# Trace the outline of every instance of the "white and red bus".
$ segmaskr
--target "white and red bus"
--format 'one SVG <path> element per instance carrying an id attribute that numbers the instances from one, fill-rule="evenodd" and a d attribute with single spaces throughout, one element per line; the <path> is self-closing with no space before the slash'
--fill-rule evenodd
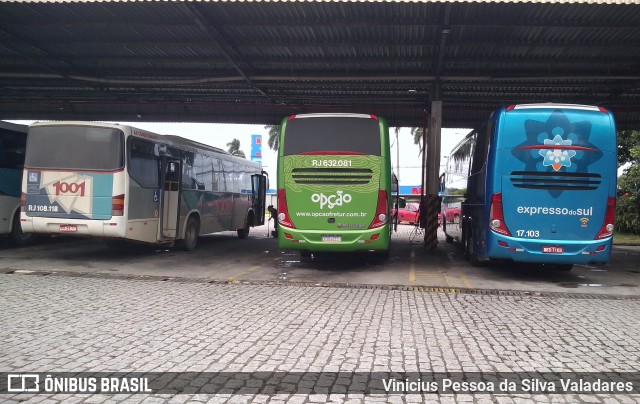
<path id="1" fill-rule="evenodd" d="M 220 149 L 175 136 L 161 135 L 125 125 L 88 122 L 55 122 L 51 123 L 35 123 L 30 126 L 22 186 L 22 229 L 28 233 L 63 234 L 101 237 L 111 240 L 128 240 L 149 243 L 176 243 L 186 250 L 194 250 L 199 235 L 236 229 L 240 239 L 248 236 L 250 227 L 264 223 L 264 211 L 266 179 L 259 164 L 230 154 Z"/>

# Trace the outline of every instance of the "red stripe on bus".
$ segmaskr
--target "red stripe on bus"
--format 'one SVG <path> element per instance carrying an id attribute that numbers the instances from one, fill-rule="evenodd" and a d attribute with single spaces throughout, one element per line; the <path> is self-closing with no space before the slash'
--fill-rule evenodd
<path id="1" fill-rule="evenodd" d="M 521 146 L 516 148 L 519 149 L 544 149 L 553 150 L 560 149 L 571 150 L 594 151 L 599 151 L 596 149 L 581 146 L 561 145 L 534 145 L 532 146 Z"/>

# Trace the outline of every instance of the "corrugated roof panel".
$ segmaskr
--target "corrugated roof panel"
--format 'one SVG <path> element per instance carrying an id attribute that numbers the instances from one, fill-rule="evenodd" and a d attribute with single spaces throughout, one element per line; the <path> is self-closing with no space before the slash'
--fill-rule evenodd
<path id="1" fill-rule="evenodd" d="M 392 3 L 517 3 L 532 3 L 547 4 L 551 3 L 570 4 L 639 4 L 637 0 L 386 0 L 383 2 Z M 214 3 L 222 2 L 245 3 L 316 3 L 320 2 L 329 3 L 379 3 L 379 0 L 280 0 L 180 0 L 186 2 L 191 2 Z M 0 2 L 50 3 L 125 3 L 148 2 L 166 2 L 166 0 L 0 0 Z"/>
<path id="2" fill-rule="evenodd" d="M 0 83 L 6 91 L 0 94 L 0 110 L 19 114 L 32 108 L 38 113 L 115 114 L 138 110 L 146 117 L 195 116 L 194 120 L 223 121 L 230 117 L 277 122 L 280 115 L 299 109 L 347 108 L 361 110 L 373 105 L 394 124 L 420 121 L 438 78 L 445 109 L 444 123 L 454 127 L 486 115 L 490 110 L 505 103 L 554 101 L 609 104 L 631 122 L 638 121 L 640 102 L 637 84 L 640 80 L 640 9 L 635 1 L 619 5 L 555 2 L 303 2 L 135 2 L 43 3 L 0 3 Z M 102 109 L 92 105 L 103 100 Z M 231 103 L 235 108 L 220 105 Z"/>

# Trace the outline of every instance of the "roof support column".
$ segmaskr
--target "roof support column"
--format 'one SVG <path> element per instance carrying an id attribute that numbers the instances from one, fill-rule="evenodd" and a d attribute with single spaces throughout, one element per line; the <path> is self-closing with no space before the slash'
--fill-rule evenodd
<path id="1" fill-rule="evenodd" d="M 421 209 L 421 219 L 423 220 L 425 249 L 431 252 L 435 251 L 437 245 L 438 215 L 440 211 L 441 201 L 439 194 L 439 174 L 441 147 L 442 105 L 440 90 L 440 81 L 435 81 L 432 86 L 431 93 L 431 110 L 426 141 L 426 161 L 423 166 L 424 174 L 424 182 L 422 185 L 426 195 L 426 200 L 423 199 Z"/>

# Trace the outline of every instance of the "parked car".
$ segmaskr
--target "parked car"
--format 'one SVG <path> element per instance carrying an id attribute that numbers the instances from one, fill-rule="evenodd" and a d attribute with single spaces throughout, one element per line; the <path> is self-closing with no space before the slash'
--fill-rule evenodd
<path id="1" fill-rule="evenodd" d="M 460 205 L 458 203 L 456 207 L 456 205 L 445 208 L 445 215 L 447 223 L 456 224 L 460 223 L 461 211 Z"/>
<path id="2" fill-rule="evenodd" d="M 392 208 L 392 216 L 395 218 L 398 214 L 398 223 L 405 222 L 412 224 L 417 224 L 419 221 L 419 203 L 407 203 L 398 210 Z M 440 226 L 442 223 L 442 213 L 438 213 L 438 225 Z"/>
<path id="3" fill-rule="evenodd" d="M 398 209 L 397 213 L 398 217 L 398 221 L 399 223 L 403 222 L 407 222 L 411 224 L 418 223 L 419 217 L 419 203 L 407 203 L 405 207 Z"/>

